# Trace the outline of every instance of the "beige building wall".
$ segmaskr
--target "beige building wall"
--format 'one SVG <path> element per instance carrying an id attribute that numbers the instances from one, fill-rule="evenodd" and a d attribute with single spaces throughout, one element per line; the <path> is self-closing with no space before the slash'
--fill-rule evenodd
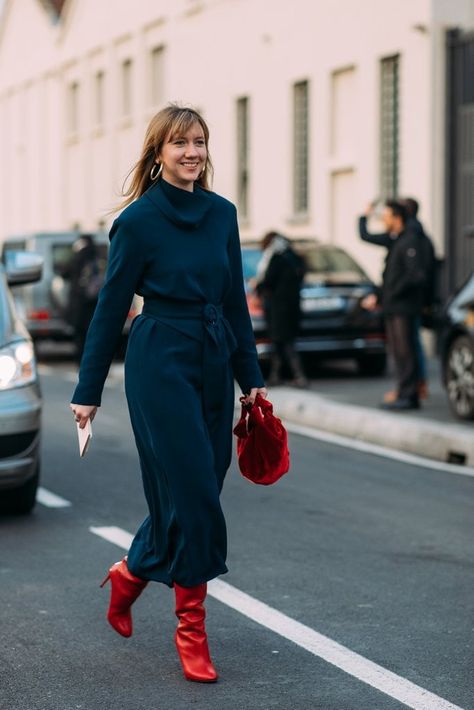
<path id="1" fill-rule="evenodd" d="M 354 219 L 380 190 L 380 59 L 400 54 L 399 192 L 420 197 L 423 218 L 441 253 L 443 236 L 444 126 L 444 31 L 451 26 L 474 26 L 474 0 L 292 0 L 136 0 L 66 0 L 61 22 L 53 25 L 39 0 L 7 0 L 0 35 L 0 239 L 17 232 L 68 229 L 76 225 L 92 230 L 112 219 L 106 212 L 119 201 L 121 184 L 138 155 L 148 119 L 169 100 L 191 103 L 203 111 L 211 127 L 211 150 L 216 169 L 214 188 L 235 202 L 237 195 L 237 135 L 236 102 L 239 97 L 249 97 L 248 214 L 240 219 L 242 236 L 256 236 L 273 227 L 294 235 L 312 235 L 343 246 L 356 255 L 374 277 L 379 275 L 383 255 L 376 248 L 359 243 Z M 304 214 L 293 213 L 293 84 L 309 81 L 309 164 L 308 209 Z"/>

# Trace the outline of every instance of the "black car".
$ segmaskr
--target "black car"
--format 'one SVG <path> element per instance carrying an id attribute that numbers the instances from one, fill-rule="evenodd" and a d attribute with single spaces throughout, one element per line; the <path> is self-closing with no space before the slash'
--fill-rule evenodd
<path id="1" fill-rule="evenodd" d="M 323 358 L 354 358 L 362 374 L 382 374 L 386 366 L 385 338 L 381 310 L 370 311 L 361 307 L 361 302 L 367 295 L 376 292 L 376 287 L 364 271 L 347 252 L 339 247 L 321 243 L 313 239 L 291 239 L 292 248 L 304 258 L 307 269 L 301 291 L 301 304 L 302 316 L 299 333 L 295 346 L 299 352 Z M 269 356 L 272 346 L 268 335 L 261 302 L 252 289 L 251 284 L 256 275 L 258 263 L 262 255 L 258 240 L 244 240 L 242 246 L 243 270 L 247 288 L 247 299 L 257 345 L 258 356 L 263 360 Z"/>
<path id="2" fill-rule="evenodd" d="M 465 420 L 474 420 L 474 272 L 457 293 L 447 303 L 442 320 L 440 352 L 441 356 L 443 380 L 446 388 L 451 409 L 458 418 Z"/>

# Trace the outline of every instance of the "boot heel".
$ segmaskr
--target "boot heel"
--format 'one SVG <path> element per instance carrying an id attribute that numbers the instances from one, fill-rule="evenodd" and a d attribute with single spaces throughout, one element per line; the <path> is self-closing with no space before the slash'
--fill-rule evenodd
<path id="1" fill-rule="evenodd" d="M 101 583 L 100 586 L 100 588 L 103 588 L 105 585 L 110 579 L 110 572 L 108 572 L 107 575 Z"/>

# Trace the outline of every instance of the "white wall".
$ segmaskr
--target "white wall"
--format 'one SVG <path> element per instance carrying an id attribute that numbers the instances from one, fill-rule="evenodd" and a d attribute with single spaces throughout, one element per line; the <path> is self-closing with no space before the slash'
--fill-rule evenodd
<path id="1" fill-rule="evenodd" d="M 234 200 L 236 192 L 235 100 L 242 95 L 250 96 L 250 216 L 242 226 L 243 235 L 259 235 L 270 228 L 341 243 L 358 257 L 374 277 L 379 275 L 382 256 L 376 248 L 360 243 L 355 230 L 355 217 L 379 191 L 379 63 L 382 56 L 401 54 L 400 99 L 400 192 L 420 197 L 423 218 L 440 246 L 443 236 L 444 47 L 441 34 L 448 25 L 473 26 L 474 0 L 292 0 L 140 0 L 139 4 L 124 0 L 67 0 L 62 23 L 53 26 L 37 0 L 8 0 L 0 38 L 0 237 L 19 231 L 66 229 L 75 223 L 92 230 L 118 200 L 123 178 L 137 157 L 147 121 L 158 106 L 150 106 L 149 51 L 162 43 L 165 47 L 163 102 L 174 99 L 201 107 L 211 127 L 211 149 L 216 170 L 215 189 Z M 306 79 L 310 82 L 310 208 L 306 219 L 295 220 L 292 214 L 292 83 Z M 133 111 L 126 120 L 119 115 L 121 63 L 128 56 L 134 63 Z M 67 87 L 74 79 L 80 83 L 81 118 L 79 132 L 72 137 L 66 130 Z M 103 127 L 94 126 L 94 75 L 100 68 L 105 72 L 106 112 Z"/>

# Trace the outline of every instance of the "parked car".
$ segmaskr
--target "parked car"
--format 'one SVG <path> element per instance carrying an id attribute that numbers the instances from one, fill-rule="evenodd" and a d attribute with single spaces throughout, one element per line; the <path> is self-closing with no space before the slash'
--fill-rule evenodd
<path id="1" fill-rule="evenodd" d="M 40 439 L 42 402 L 32 339 L 16 310 L 10 287 L 38 281 L 41 277 L 42 267 L 42 258 L 35 254 L 10 252 L 0 267 L 0 512 L 27 513 L 34 507 L 40 472 Z"/>
<path id="2" fill-rule="evenodd" d="M 443 381 L 447 391 L 448 399 L 451 409 L 456 417 L 465 420 L 474 420 L 474 272 L 459 290 L 447 303 L 442 318 L 440 344 L 440 350 Z"/>
<path id="3" fill-rule="evenodd" d="M 384 372 L 386 365 L 385 337 L 381 310 L 369 311 L 361 307 L 361 302 L 367 295 L 376 291 L 375 285 L 356 261 L 340 247 L 321 243 L 314 239 L 291 239 L 292 247 L 305 259 L 307 270 L 301 290 L 301 304 L 302 316 L 299 334 L 294 346 L 298 352 L 320 358 L 354 358 L 361 373 L 378 375 Z M 273 349 L 268 334 L 261 302 L 248 283 L 256 276 L 257 266 L 262 254 L 258 240 L 242 240 L 243 268 L 247 291 L 247 299 L 260 359 L 265 360 Z"/>
<path id="4" fill-rule="evenodd" d="M 43 278 L 39 283 L 15 289 L 15 299 L 19 312 L 34 340 L 71 340 L 73 336 L 72 326 L 67 322 L 65 316 L 69 293 L 69 281 L 63 276 L 66 266 L 71 258 L 73 244 L 79 236 L 79 232 L 50 232 L 8 237 L 3 244 L 3 257 L 12 251 L 25 250 L 40 254 L 43 259 Z M 109 244 L 108 237 L 103 231 L 93 235 L 99 251 L 99 256 L 106 264 Z M 132 320 L 141 309 L 140 299 L 135 296 L 124 329 L 124 337 L 128 334 Z"/>

